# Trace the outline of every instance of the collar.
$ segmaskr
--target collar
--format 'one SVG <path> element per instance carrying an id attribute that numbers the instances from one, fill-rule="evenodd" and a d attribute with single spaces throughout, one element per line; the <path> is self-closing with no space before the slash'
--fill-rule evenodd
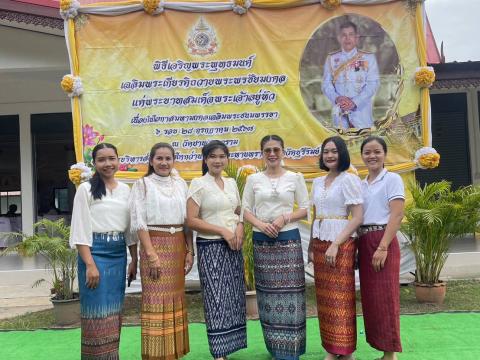
<path id="1" fill-rule="evenodd" d="M 165 177 L 157 175 L 156 173 L 152 173 L 150 176 L 152 179 L 161 183 L 171 183 L 173 179 L 172 178 L 170 175 Z"/>
<path id="2" fill-rule="evenodd" d="M 372 185 L 380 181 L 384 178 L 388 171 L 385 167 L 376 178 L 369 184 L 368 181 L 368 175 L 364 178 L 363 182 L 367 184 L 368 185 Z"/>
<path id="3" fill-rule="evenodd" d="M 356 55 L 358 51 L 356 47 L 354 48 L 349 52 L 347 52 L 342 49 L 342 55 L 348 58 L 351 58 Z"/>

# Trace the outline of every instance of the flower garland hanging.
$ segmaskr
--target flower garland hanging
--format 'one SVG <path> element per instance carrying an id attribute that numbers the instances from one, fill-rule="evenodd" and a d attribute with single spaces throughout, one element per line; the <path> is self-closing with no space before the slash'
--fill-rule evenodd
<path id="1" fill-rule="evenodd" d="M 151 15 L 156 15 L 162 13 L 164 10 L 164 1 L 162 0 L 143 0 L 143 5 L 145 12 L 146 12 Z"/>
<path id="2" fill-rule="evenodd" d="M 252 4 L 251 0 L 232 0 L 233 6 L 233 12 L 239 15 L 242 15 L 246 13 L 251 6 Z"/>
<path id="3" fill-rule="evenodd" d="M 434 148 L 430 147 L 423 147 L 416 151 L 414 160 L 417 165 L 422 169 L 432 169 L 438 167 L 440 160 L 440 156 Z"/>
<path id="4" fill-rule="evenodd" d="M 71 74 L 66 74 L 62 79 L 61 84 L 60 82 L 61 87 L 68 95 L 70 97 L 80 96 L 83 92 L 83 88 L 82 83 L 80 77 L 76 76 L 74 76 Z"/>
<path id="5" fill-rule="evenodd" d="M 244 165 L 240 167 L 239 167 L 236 174 L 237 178 L 241 175 L 247 177 L 252 174 L 258 173 L 259 171 L 259 170 L 256 166 L 252 165 Z"/>
<path id="6" fill-rule="evenodd" d="M 435 80 L 435 73 L 433 67 L 429 66 L 422 66 L 424 67 L 419 67 L 416 69 L 415 76 L 415 84 L 420 87 L 425 88 L 427 88 L 431 86 Z"/>
<path id="7" fill-rule="evenodd" d="M 330 10 L 334 10 L 341 5 L 342 0 L 321 0 L 321 4 L 325 9 Z"/>
<path id="8" fill-rule="evenodd" d="M 69 178 L 72 183 L 76 186 L 80 185 L 81 183 L 89 180 L 92 176 L 92 170 L 86 165 L 82 162 L 75 163 L 77 164 L 72 165 L 68 171 Z"/>
<path id="9" fill-rule="evenodd" d="M 80 7 L 80 3 L 76 0 L 60 0 L 59 8 L 60 16 L 66 21 L 75 18 L 78 14 L 78 10 Z"/>

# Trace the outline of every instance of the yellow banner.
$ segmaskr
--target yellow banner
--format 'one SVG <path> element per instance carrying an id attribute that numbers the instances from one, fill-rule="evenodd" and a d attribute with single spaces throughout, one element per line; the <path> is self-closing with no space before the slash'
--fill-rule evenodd
<path id="1" fill-rule="evenodd" d="M 260 139 L 267 134 L 277 134 L 286 141 L 286 166 L 309 175 L 317 174 L 320 144 L 326 137 L 339 134 L 347 141 L 354 166 L 361 169 L 363 165 L 359 153 L 360 142 L 370 134 L 383 135 L 389 146 L 388 165 L 398 170 L 411 170 L 415 151 L 423 145 L 423 132 L 428 131 L 420 112 L 420 92 L 412 80 L 416 68 L 420 65 L 416 44 L 416 14 L 401 1 L 391 3 L 365 6 L 345 4 L 332 12 L 317 4 L 285 9 L 250 8 L 245 15 L 240 16 L 230 11 L 203 13 L 177 11 L 168 9 L 154 17 L 142 11 L 116 16 L 81 14 L 74 19 L 74 50 L 84 90 L 79 106 L 81 121 L 75 121 L 75 132 L 82 137 L 82 149 L 76 153 L 87 162 L 91 160 L 91 150 L 99 142 L 109 142 L 118 146 L 123 177 L 135 178 L 146 170 L 149 149 L 155 142 L 170 142 L 176 150 L 177 169 L 185 173 L 201 170 L 201 146 L 213 139 L 223 140 L 231 150 L 231 159 L 239 163 L 261 166 Z"/>

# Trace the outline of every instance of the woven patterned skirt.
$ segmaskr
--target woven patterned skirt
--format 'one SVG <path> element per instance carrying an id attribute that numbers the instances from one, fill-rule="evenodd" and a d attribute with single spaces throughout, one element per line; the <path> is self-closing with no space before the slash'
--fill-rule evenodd
<path id="1" fill-rule="evenodd" d="M 347 355 L 353 353 L 356 348 L 356 314 L 355 291 L 355 278 L 354 269 L 356 246 L 354 239 L 350 239 L 340 246 L 337 255 L 335 268 L 331 266 L 326 262 L 325 253 L 331 244 L 331 241 L 321 241 L 316 238 L 313 242 L 314 262 L 313 260 L 318 315 L 320 326 L 320 332 L 323 346 L 328 353 L 339 355 Z"/>
<path id="2" fill-rule="evenodd" d="M 184 268 L 186 249 L 184 233 L 180 232 L 173 234 L 165 232 L 149 231 L 151 242 L 162 265 L 159 279 L 154 280 L 149 275 L 149 269 L 144 250 L 140 250 L 140 265 L 142 288 L 141 327 L 141 352 L 143 360 L 171 360 L 180 358 L 189 352 L 189 343 L 187 313 L 184 291 L 185 287 L 185 272 Z"/>
<path id="3" fill-rule="evenodd" d="M 232 251 L 224 239 L 205 239 L 197 237 L 198 264 L 199 276 L 203 293 L 205 317 L 210 352 L 214 358 L 224 357 L 240 349 L 247 347 L 246 328 L 246 305 L 245 292 L 244 269 L 242 251 Z"/>
<path id="4" fill-rule="evenodd" d="M 360 237 L 358 242 L 360 282 L 363 316 L 367 342 L 373 347 L 380 351 L 395 352 L 402 352 L 400 336 L 400 305 L 399 282 L 400 260 L 400 251 L 398 241 L 396 237 L 391 242 L 388 249 L 388 255 L 383 269 L 379 272 L 375 272 L 372 265 L 372 258 L 382 238 L 384 230 L 369 232 Z"/>
<path id="5" fill-rule="evenodd" d="M 266 348 L 276 360 L 292 359 L 299 359 L 299 356 L 305 353 L 306 341 L 306 315 L 305 292 L 305 281 L 303 257 L 300 234 L 297 228 L 289 231 L 281 232 L 276 239 L 271 239 L 264 234 L 257 232 L 253 232 L 254 254 L 254 268 L 258 307 Z"/>
<path id="6" fill-rule="evenodd" d="M 127 259 L 126 254 L 126 246 L 123 232 L 114 236 L 101 233 L 94 233 L 92 246 L 90 250 L 101 278 L 96 289 L 90 289 L 86 287 L 86 265 L 78 255 L 78 279 L 80 294 L 81 316 L 81 360 L 114 360 L 119 359 L 119 346 L 121 326 L 121 313 L 124 301 Z"/>

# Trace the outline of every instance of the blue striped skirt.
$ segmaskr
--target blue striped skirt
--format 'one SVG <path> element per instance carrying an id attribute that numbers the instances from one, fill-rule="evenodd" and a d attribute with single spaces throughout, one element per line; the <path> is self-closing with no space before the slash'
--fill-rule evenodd
<path id="1" fill-rule="evenodd" d="M 246 328 L 246 305 L 243 257 L 241 250 L 237 251 L 231 250 L 224 239 L 205 239 L 197 237 L 198 264 L 199 276 L 203 294 L 206 327 L 210 351 L 214 358 L 224 357 L 240 349 L 247 347 Z"/>
<path id="2" fill-rule="evenodd" d="M 79 255 L 78 258 L 78 278 L 80 294 L 81 318 L 81 360 L 115 360 L 119 358 L 118 352 L 121 326 L 121 313 L 123 305 L 125 291 L 126 269 L 127 260 L 124 234 L 112 235 L 104 233 L 93 233 L 93 242 L 90 251 L 100 275 L 99 285 L 94 289 L 86 288 L 86 265 Z"/>
<path id="3" fill-rule="evenodd" d="M 276 360 L 298 360 L 299 356 L 305 353 L 306 341 L 306 314 L 305 291 L 305 281 L 303 257 L 300 234 L 298 229 L 280 232 L 278 237 L 273 239 L 260 232 L 253 232 L 253 241 L 254 267 L 258 309 L 265 342 L 267 349 Z"/>

